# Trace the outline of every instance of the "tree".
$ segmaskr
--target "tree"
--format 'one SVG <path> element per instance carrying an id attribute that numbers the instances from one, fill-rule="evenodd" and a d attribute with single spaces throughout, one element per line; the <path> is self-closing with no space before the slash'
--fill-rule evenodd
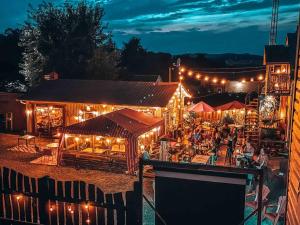
<path id="1" fill-rule="evenodd" d="M 22 91 L 22 83 L 24 83 L 24 78 L 19 72 L 19 67 L 18 65 L 21 59 L 22 55 L 22 48 L 18 46 L 19 39 L 20 33 L 21 35 L 21 30 L 17 29 L 6 29 L 4 33 L 0 35 L 0 50 L 1 48 L 0 55 L 0 90 L 7 90 L 7 85 L 11 91 Z"/>
<path id="2" fill-rule="evenodd" d="M 144 62 L 147 52 L 142 46 L 141 43 L 140 39 L 136 37 L 132 37 L 127 43 L 124 43 L 124 46 L 121 55 L 121 66 L 123 67 L 129 72 L 141 73 L 144 67 Z"/>
<path id="3" fill-rule="evenodd" d="M 28 20 L 24 26 L 20 41 L 20 46 L 24 47 L 23 61 L 20 65 L 21 71 L 29 85 L 33 86 L 41 80 L 42 75 L 52 72 L 57 72 L 61 78 L 89 79 L 91 76 L 87 73 L 93 71 L 92 77 L 96 77 L 99 79 L 105 79 L 114 78 L 116 71 L 114 67 L 117 63 L 117 56 L 115 48 L 110 33 L 104 33 L 107 26 L 103 25 L 102 20 L 104 13 L 103 9 L 99 3 L 89 4 L 85 1 L 81 1 L 76 4 L 66 2 L 60 7 L 54 6 L 53 4 L 44 2 L 35 9 L 30 5 L 28 15 Z"/>

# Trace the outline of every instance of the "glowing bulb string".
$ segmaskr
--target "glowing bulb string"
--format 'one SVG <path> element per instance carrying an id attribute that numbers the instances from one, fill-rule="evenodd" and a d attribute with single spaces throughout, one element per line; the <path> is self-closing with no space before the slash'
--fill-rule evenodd
<path id="1" fill-rule="evenodd" d="M 199 80 L 207 82 L 211 81 L 212 83 L 216 84 L 220 83 L 224 85 L 227 81 L 229 81 L 228 79 L 223 79 L 219 77 L 212 77 L 205 75 L 204 77 L 203 72 L 201 73 L 198 71 L 188 70 L 183 67 L 180 67 L 179 70 L 178 75 L 179 73 L 179 80 L 182 81 L 186 78 L 184 77 L 190 78 L 194 78 L 197 80 Z M 257 81 L 262 81 L 264 78 L 265 77 L 261 74 L 260 73 L 257 77 Z M 236 81 L 238 81 L 244 83 L 247 81 L 244 77 L 244 79 L 235 80 Z M 255 80 L 252 76 L 249 80 L 250 82 L 254 82 Z M 220 72 L 208 72 L 212 74 L 218 73 L 222 73 Z M 241 73 L 244 71 L 240 71 L 238 72 L 233 72 L 236 73 Z M 262 71 L 265 69 L 260 69 L 262 70 L 256 70 L 255 71 Z M 253 72 L 254 70 L 253 70 L 251 71 L 246 71 L 249 72 Z M 234 80 L 229 80 L 232 81 L 234 81 Z M 206 72 L 205 74 L 207 74 Z"/>

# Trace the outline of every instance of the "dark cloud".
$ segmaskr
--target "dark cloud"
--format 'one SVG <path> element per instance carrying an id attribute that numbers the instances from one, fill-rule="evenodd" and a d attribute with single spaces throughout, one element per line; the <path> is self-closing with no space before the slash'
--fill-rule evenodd
<path id="1" fill-rule="evenodd" d="M 161 50 L 168 51 L 174 53 L 189 51 L 225 52 L 254 52 L 259 53 L 268 39 L 272 6 L 272 0 L 88 0 L 92 2 L 101 2 L 105 9 L 105 22 L 108 22 L 110 29 L 113 33 L 118 46 L 122 46 L 122 42 L 134 35 L 142 38 L 144 43 L 148 48 L 156 51 Z M 26 17 L 26 8 L 29 3 L 36 5 L 43 1 L 41 0 L 1 0 L 0 15 L 0 31 L 3 31 L 7 26 L 14 27 L 20 25 Z M 284 32 L 295 31 L 300 5 L 298 0 L 284 0 L 280 1 L 279 22 L 279 36 L 284 36 Z M 53 2 L 60 5 L 64 0 L 54 0 Z M 173 45 L 169 43 L 178 43 Z"/>

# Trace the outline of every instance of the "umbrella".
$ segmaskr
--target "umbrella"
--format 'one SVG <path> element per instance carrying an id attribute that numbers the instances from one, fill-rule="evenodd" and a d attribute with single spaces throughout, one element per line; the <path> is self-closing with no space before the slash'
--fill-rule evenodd
<path id="1" fill-rule="evenodd" d="M 242 103 L 238 101 L 234 101 L 227 103 L 223 105 L 216 107 L 215 106 L 215 110 L 219 110 L 223 111 L 228 110 L 232 110 L 245 108 L 245 104 Z"/>
<path id="2" fill-rule="evenodd" d="M 202 101 L 200 101 L 200 102 L 192 106 L 188 109 L 188 111 L 192 111 L 197 113 L 204 112 L 212 112 L 216 111 L 212 108 L 214 107 L 212 107 L 206 103 Z"/>

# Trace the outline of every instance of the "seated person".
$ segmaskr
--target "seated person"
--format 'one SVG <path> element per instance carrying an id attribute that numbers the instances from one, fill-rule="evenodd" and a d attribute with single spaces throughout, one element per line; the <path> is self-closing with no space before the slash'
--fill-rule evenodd
<path id="1" fill-rule="evenodd" d="M 267 168 L 268 162 L 269 158 L 268 160 L 268 156 L 267 153 L 266 155 L 264 150 L 263 147 L 260 151 L 260 153 L 257 158 L 254 162 L 254 165 L 257 166 L 255 167 L 259 169 L 263 169 Z"/>
<path id="2" fill-rule="evenodd" d="M 252 158 L 254 154 L 255 150 L 254 148 L 249 141 L 248 139 L 243 150 L 244 154 L 247 156 Z"/>

